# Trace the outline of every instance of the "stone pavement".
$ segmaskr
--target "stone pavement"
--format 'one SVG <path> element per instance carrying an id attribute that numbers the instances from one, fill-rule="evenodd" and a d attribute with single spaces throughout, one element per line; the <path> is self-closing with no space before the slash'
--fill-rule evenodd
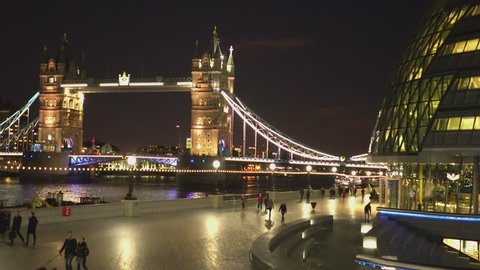
<path id="1" fill-rule="evenodd" d="M 240 204 L 234 208 L 187 210 L 154 214 L 137 217 L 128 217 L 108 218 L 46 225 L 42 225 L 41 220 L 37 229 L 37 245 L 34 247 L 22 245 L 18 237 L 13 246 L 0 241 L 0 269 L 35 269 L 42 267 L 64 269 L 63 257 L 59 256 L 46 266 L 47 261 L 58 253 L 68 230 L 72 230 L 74 237 L 78 239 L 84 236 L 90 248 L 87 265 L 91 269 L 119 269 L 123 270 L 140 269 L 250 269 L 249 252 L 252 242 L 260 235 L 268 230 L 267 224 L 268 214 L 256 211 L 256 202 L 249 201 L 246 208 L 242 209 Z M 334 233 L 317 252 L 326 253 L 319 264 L 322 269 L 353 269 L 353 257 L 361 250 L 360 224 L 363 219 L 363 204 L 360 197 L 351 197 L 342 202 L 340 198 L 335 200 L 323 199 L 315 199 L 318 203 L 314 214 L 330 214 L 334 216 Z M 296 201 L 287 201 L 288 212 L 286 216 L 286 221 L 312 216 L 310 205 Z M 272 215 L 273 227 L 281 226 L 278 208 L 281 202 L 277 201 Z M 373 215 L 377 213 L 372 207 Z"/>

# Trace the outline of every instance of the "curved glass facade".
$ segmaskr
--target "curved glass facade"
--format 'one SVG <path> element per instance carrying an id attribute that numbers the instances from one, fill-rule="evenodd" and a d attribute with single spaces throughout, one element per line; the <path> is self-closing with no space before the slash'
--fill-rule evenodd
<path id="1" fill-rule="evenodd" d="M 420 30 L 408 47 L 392 80 L 389 93 L 384 100 L 381 109 L 378 114 L 376 125 L 371 139 L 369 151 L 370 155 L 395 155 L 416 154 L 421 151 L 426 137 L 435 122 L 436 113 L 447 92 L 456 82 L 459 75 L 458 68 L 445 60 L 452 61 L 451 56 L 462 57 L 466 54 L 476 54 L 480 32 L 471 35 L 471 26 L 478 28 L 480 20 L 475 19 L 479 12 L 478 1 L 463 1 L 446 0 L 438 2 L 424 19 Z M 471 62 L 465 62 L 463 67 L 471 67 Z M 470 32 L 469 36 L 462 36 L 465 31 Z"/>

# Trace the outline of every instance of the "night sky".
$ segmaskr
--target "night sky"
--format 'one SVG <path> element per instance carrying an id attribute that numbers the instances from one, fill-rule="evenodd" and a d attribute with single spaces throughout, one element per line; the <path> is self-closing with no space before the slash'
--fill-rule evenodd
<path id="1" fill-rule="evenodd" d="M 88 77 L 100 78 L 115 77 L 125 69 L 133 77 L 145 77 L 190 76 L 194 40 L 199 38 L 201 53 L 207 50 L 214 24 L 218 27 L 222 49 L 226 55 L 229 46 L 233 44 L 236 73 L 235 93 L 256 113 L 282 131 L 297 140 L 329 154 L 348 155 L 366 153 L 377 114 L 394 70 L 407 44 L 416 32 L 420 20 L 434 1 L 427 0 L 351 1 L 294 1 L 257 1 L 223 1 L 218 3 L 205 1 L 179 4 L 166 1 L 91 1 L 29 1 L 2 7 L 0 26 L 2 37 L 0 44 L 1 65 L 0 96 L 22 106 L 37 91 L 39 64 L 43 59 L 43 45 L 52 53 L 57 52 L 63 32 L 67 32 L 74 58 L 79 59 L 83 50 L 86 54 Z M 191 101 L 188 93 L 135 93 L 129 94 L 99 94 L 86 96 L 84 128 L 85 140 L 92 138 L 117 145 L 124 151 L 132 151 L 142 145 L 177 145 L 178 137 L 175 125 L 180 124 L 183 139 L 189 134 Z M 238 121 L 236 134 L 241 134 Z M 239 138 L 234 144 L 242 144 Z"/>

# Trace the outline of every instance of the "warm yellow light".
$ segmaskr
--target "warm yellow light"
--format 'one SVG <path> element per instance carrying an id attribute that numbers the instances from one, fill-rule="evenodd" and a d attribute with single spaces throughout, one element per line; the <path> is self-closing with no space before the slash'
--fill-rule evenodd
<path id="1" fill-rule="evenodd" d="M 369 249 L 376 249 L 377 247 L 377 242 L 376 237 L 370 236 L 364 236 L 363 239 L 363 247 Z"/>
<path id="2" fill-rule="evenodd" d="M 373 227 L 371 223 L 362 223 L 361 226 L 361 233 L 364 234 L 368 233 L 372 228 Z"/>

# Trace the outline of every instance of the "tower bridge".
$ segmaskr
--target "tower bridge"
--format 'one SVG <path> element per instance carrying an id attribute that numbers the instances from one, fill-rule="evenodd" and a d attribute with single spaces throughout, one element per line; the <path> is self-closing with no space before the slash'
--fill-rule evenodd
<path id="1" fill-rule="evenodd" d="M 109 79 L 87 78 L 83 59 L 79 65 L 69 54 L 69 41 L 66 35 L 63 37 L 58 56 L 48 58 L 40 64 L 39 83 L 39 90 L 22 108 L 0 124 L 0 151 L 11 152 L 26 152 L 31 151 L 46 153 L 49 157 L 59 155 L 69 159 L 61 166 L 88 166 L 100 163 L 106 163 L 120 159 L 125 156 L 86 156 L 81 153 L 83 142 L 84 101 L 88 94 L 163 92 L 189 93 L 192 101 L 191 114 L 191 130 L 188 156 L 211 160 L 219 157 L 227 164 L 251 163 L 255 164 L 276 163 L 280 157 L 286 157 L 284 163 L 297 167 L 311 165 L 327 171 L 334 167 L 344 167 L 385 170 L 382 165 L 365 163 L 366 154 L 346 159 L 316 150 L 290 137 L 277 129 L 259 116 L 239 99 L 234 93 L 235 67 L 233 57 L 233 48 L 230 47 L 228 56 L 223 54 L 218 33 L 215 27 L 213 31 L 210 48 L 202 54 L 195 53 L 191 63 L 191 76 L 175 77 L 136 78 L 124 70 L 117 78 Z M 242 150 L 237 158 L 233 156 L 233 117 L 239 117 L 243 124 L 240 129 L 242 133 Z M 182 163 L 178 158 L 143 157 L 154 162 L 161 162 L 174 166 Z M 249 157 L 246 150 L 248 146 L 247 133 L 254 134 L 253 146 L 254 150 L 253 157 Z M 39 109 L 38 118 L 30 117 L 30 109 L 35 100 L 39 100 Z M 22 169 L 35 166 L 23 166 L 19 163 L 18 168 Z M 189 167 L 188 161 L 182 164 Z M 261 145 L 265 145 L 263 149 L 259 149 Z"/>

